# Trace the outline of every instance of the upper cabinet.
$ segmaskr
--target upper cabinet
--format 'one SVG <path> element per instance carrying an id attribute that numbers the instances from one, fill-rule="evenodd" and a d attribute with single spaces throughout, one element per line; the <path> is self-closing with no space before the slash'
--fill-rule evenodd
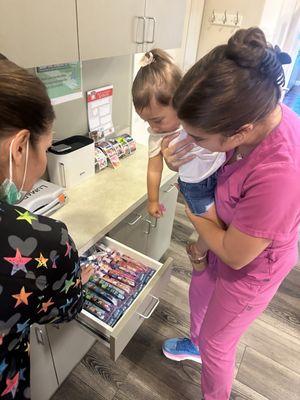
<path id="1" fill-rule="evenodd" d="M 187 4 L 186 0 L 146 0 L 145 14 L 146 20 L 145 41 L 146 49 L 144 46 L 144 51 L 150 50 L 152 48 L 172 49 L 181 47 L 182 43 L 183 31 Z"/>
<path id="2" fill-rule="evenodd" d="M 77 0 L 78 20 L 78 29 L 80 56 L 82 60 L 122 55 L 145 51 L 153 47 L 159 47 L 167 49 L 181 47 L 184 23 L 186 12 L 186 0 Z"/>
<path id="3" fill-rule="evenodd" d="M 0 52 L 19 65 L 27 68 L 37 66 L 70 62 L 130 54 L 141 52 L 157 47 L 168 49 L 181 47 L 187 0 L 59 0 L 0 0 Z"/>
<path id="4" fill-rule="evenodd" d="M 142 50 L 144 30 L 144 19 L 139 17 L 144 17 L 144 0 L 77 0 L 78 18 L 78 30 L 80 54 L 80 59 L 85 60 L 122 55 L 134 53 Z M 141 43 L 140 47 L 137 43 Z"/>
<path id="5" fill-rule="evenodd" d="M 16 63 L 24 67 L 29 67 L 75 61 L 79 59 L 78 48 L 76 18 L 76 5 L 75 0 L 53 0 L 49 1 L 45 0 L 0 0 L 0 52 Z"/>

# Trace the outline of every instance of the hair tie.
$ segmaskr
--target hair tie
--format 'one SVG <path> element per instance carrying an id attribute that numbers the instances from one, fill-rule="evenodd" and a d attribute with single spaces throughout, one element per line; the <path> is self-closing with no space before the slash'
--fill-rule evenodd
<path id="1" fill-rule="evenodd" d="M 142 68 L 147 66 L 154 62 L 155 60 L 154 56 L 152 52 L 147 52 L 147 54 L 146 52 L 140 61 L 140 67 Z"/>
<path id="2" fill-rule="evenodd" d="M 281 51 L 277 45 L 273 48 L 266 48 L 264 56 L 261 63 L 261 72 L 266 75 L 272 77 L 275 83 L 279 86 L 284 86 L 285 82 L 285 78 L 284 71 L 281 65 L 290 64 L 291 62 L 291 57 L 286 53 Z"/>

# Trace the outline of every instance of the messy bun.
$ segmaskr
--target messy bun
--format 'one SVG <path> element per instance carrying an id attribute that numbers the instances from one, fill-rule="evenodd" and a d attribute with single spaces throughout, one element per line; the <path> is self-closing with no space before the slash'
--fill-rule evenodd
<path id="1" fill-rule="evenodd" d="M 286 53 L 282 53 L 279 48 L 268 45 L 264 34 L 258 27 L 238 30 L 229 40 L 227 45 L 218 46 L 197 62 L 187 73 L 183 78 L 173 98 L 173 104 L 180 119 L 192 126 L 200 128 L 208 133 L 220 133 L 226 136 L 232 136 L 245 124 L 254 123 L 263 119 L 276 107 L 281 95 L 280 86 L 284 85 L 284 72 L 282 66 L 290 61 L 290 57 Z"/>
<path id="2" fill-rule="evenodd" d="M 251 28 L 247 29 L 242 29 L 237 31 L 229 40 L 226 49 L 226 56 L 234 61 L 238 65 L 245 68 L 255 68 L 260 67 L 262 62 L 267 45 L 266 39 L 264 33 L 258 28 Z"/>

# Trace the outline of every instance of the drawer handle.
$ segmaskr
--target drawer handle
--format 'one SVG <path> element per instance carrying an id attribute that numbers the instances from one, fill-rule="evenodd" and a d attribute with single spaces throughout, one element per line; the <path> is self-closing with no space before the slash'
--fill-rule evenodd
<path id="1" fill-rule="evenodd" d="M 136 38 L 135 43 L 138 44 L 143 44 L 144 42 L 145 33 L 145 29 L 146 17 L 140 16 L 135 17 L 137 18 L 137 23 L 136 34 Z M 142 39 L 143 37 L 142 41 L 141 41 L 137 39 L 139 24 L 140 20 L 142 20 L 143 24 L 142 35 Z"/>
<path id="2" fill-rule="evenodd" d="M 142 217 L 142 215 L 141 214 L 137 214 L 137 215 L 136 219 L 130 222 L 128 222 L 128 225 L 132 226 L 136 224 Z"/>
<path id="3" fill-rule="evenodd" d="M 147 230 L 144 230 L 143 233 L 146 233 L 144 234 L 149 235 L 151 230 L 151 221 L 147 219 L 145 221 L 147 224 Z"/>
<path id="4" fill-rule="evenodd" d="M 165 193 L 169 193 L 170 192 L 175 188 L 176 188 L 176 186 L 172 184 L 170 184 L 168 189 L 164 190 Z"/>
<path id="5" fill-rule="evenodd" d="M 38 343 L 44 346 L 45 344 L 43 332 L 41 328 L 37 327 L 35 327 L 35 332 L 36 338 Z"/>
<path id="6" fill-rule="evenodd" d="M 155 40 L 155 33 L 156 23 L 156 19 L 153 17 L 146 17 L 147 20 L 148 18 L 148 20 L 153 22 L 152 38 L 149 42 L 148 39 L 145 43 L 149 44 L 153 44 Z"/>
<path id="7" fill-rule="evenodd" d="M 155 218 L 155 222 L 153 224 L 151 220 L 147 219 L 145 220 L 152 228 L 156 228 L 158 223 L 158 218 Z"/>
<path id="8" fill-rule="evenodd" d="M 138 315 L 144 319 L 149 319 L 159 304 L 160 302 L 160 300 L 156 297 L 154 295 L 150 294 L 150 295 L 155 301 L 155 302 L 152 308 L 148 314 L 149 315 L 145 315 L 141 313 L 137 313 Z"/>

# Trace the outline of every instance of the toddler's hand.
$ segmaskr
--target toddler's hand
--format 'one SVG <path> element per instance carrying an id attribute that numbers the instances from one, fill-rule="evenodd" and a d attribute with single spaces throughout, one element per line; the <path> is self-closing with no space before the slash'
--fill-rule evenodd
<path id="1" fill-rule="evenodd" d="M 148 212 L 152 217 L 159 218 L 163 215 L 162 214 L 161 208 L 159 202 L 148 202 Z"/>

